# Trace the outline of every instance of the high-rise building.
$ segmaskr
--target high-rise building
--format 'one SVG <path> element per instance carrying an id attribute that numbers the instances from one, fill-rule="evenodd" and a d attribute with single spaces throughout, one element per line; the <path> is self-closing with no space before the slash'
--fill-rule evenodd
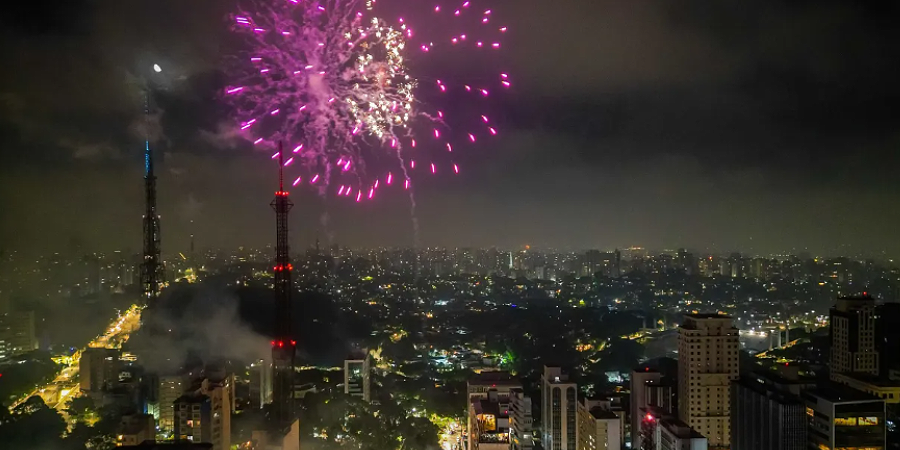
<path id="1" fill-rule="evenodd" d="M 265 405 L 271 403 L 273 390 L 272 385 L 272 367 L 271 363 L 264 359 L 260 359 L 250 365 L 249 373 L 250 377 L 249 389 L 250 393 L 250 407 L 256 409 L 261 409 Z"/>
<path id="2" fill-rule="evenodd" d="M 578 428 L 577 439 L 577 450 L 619 450 L 622 446 L 621 430 L 622 426 L 620 417 L 612 411 L 603 407 L 600 402 L 585 399 L 577 405 L 577 424 Z"/>
<path id="3" fill-rule="evenodd" d="M 35 317 L 33 311 L 15 311 L 1 314 L 0 315 L 0 347 L 5 347 L 6 351 L 7 357 L 21 354 L 36 350 L 38 346 L 35 329 Z"/>
<path id="4" fill-rule="evenodd" d="M 532 402 L 531 398 L 525 395 L 521 389 L 513 389 L 510 393 L 509 407 L 510 435 L 509 450 L 530 450 L 534 448 L 533 422 Z"/>
<path id="5" fill-rule="evenodd" d="M 668 415 L 673 415 L 677 413 L 677 405 L 676 401 L 677 385 L 670 378 L 664 378 L 660 372 L 645 366 L 633 370 L 631 377 L 630 414 L 632 418 L 641 417 L 644 410 L 651 406 L 656 410 Z M 631 420 L 630 426 L 631 448 L 641 448 L 641 420 Z"/>
<path id="6" fill-rule="evenodd" d="M 359 397 L 367 402 L 371 401 L 371 384 L 370 380 L 371 366 L 369 357 L 362 358 L 364 359 L 344 360 L 344 393 L 353 396 Z"/>
<path id="7" fill-rule="evenodd" d="M 188 441 L 196 443 L 212 443 L 212 403 L 210 398 L 204 394 L 192 393 L 183 395 L 176 400 L 174 404 L 175 417 L 174 432 L 174 439 L 177 441 Z"/>
<path id="8" fill-rule="evenodd" d="M 649 383 L 660 382 L 662 374 L 656 370 L 652 370 L 648 367 L 633 369 L 631 376 L 630 399 L 630 412 L 632 418 L 640 417 L 640 410 L 648 406 L 647 391 L 646 387 Z M 640 421 L 631 419 L 631 436 L 632 448 L 640 448 Z"/>
<path id="9" fill-rule="evenodd" d="M 775 384 L 767 381 L 769 374 L 748 374 L 732 384 L 732 403 L 731 407 L 732 423 L 731 450 L 754 450 L 758 449 L 777 450 L 803 450 L 807 448 L 807 419 L 805 407 L 799 396 L 777 388 Z"/>
<path id="10" fill-rule="evenodd" d="M 805 403 L 808 427 L 808 449 L 884 449 L 886 444 L 886 420 L 885 402 L 868 394 L 841 385 L 828 385 L 802 391 L 801 396 Z"/>
<path id="11" fill-rule="evenodd" d="M 569 380 L 559 367 L 551 367 L 545 366 L 542 378 L 542 439 L 543 447 L 547 450 L 575 450 L 577 446 L 577 385 Z"/>
<path id="12" fill-rule="evenodd" d="M 872 297 L 847 297 L 838 299 L 834 307 L 830 311 L 830 327 L 831 347 L 830 370 L 832 375 L 857 372 L 879 375 L 879 355 L 875 346 L 875 303 Z"/>
<path id="13" fill-rule="evenodd" d="M 183 376 L 179 375 L 167 375 L 158 377 L 159 383 L 158 393 L 159 405 L 159 416 L 158 418 L 160 431 L 164 435 L 168 435 L 174 433 L 175 425 L 175 403 L 185 392 L 185 384 Z"/>
<path id="14" fill-rule="evenodd" d="M 891 369 L 900 369 L 900 360 L 895 356 L 900 354 L 900 303 L 886 303 L 876 307 L 875 337 L 876 347 L 879 354 L 880 377 L 887 380 Z"/>
<path id="15" fill-rule="evenodd" d="M 233 392 L 234 387 L 231 377 L 226 377 L 222 379 L 214 381 L 207 378 L 202 381 L 200 392 L 210 399 L 211 417 L 211 437 L 210 441 L 213 445 L 213 450 L 230 450 L 231 426 L 231 415 L 233 408 Z"/>
<path id="16" fill-rule="evenodd" d="M 693 314 L 684 316 L 684 321 L 679 329 L 678 394 L 679 418 L 689 426 L 707 438 L 709 447 L 714 448 L 727 448 L 731 440 L 730 422 L 731 382 L 737 379 L 739 372 L 739 338 L 738 331 L 733 325 L 731 317 L 717 314 Z"/>
<path id="17" fill-rule="evenodd" d="M 118 380 L 119 370 L 119 351 L 115 349 L 97 348 L 87 348 L 82 353 L 79 363 L 79 368 L 80 386 L 82 391 L 90 393 L 96 393 L 108 388 L 113 383 Z"/>

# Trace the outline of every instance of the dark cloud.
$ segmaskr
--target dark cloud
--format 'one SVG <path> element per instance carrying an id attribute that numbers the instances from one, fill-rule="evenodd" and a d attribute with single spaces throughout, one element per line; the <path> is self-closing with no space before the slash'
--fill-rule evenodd
<path id="1" fill-rule="evenodd" d="M 784 1 L 665 2 L 601 0 L 493 1 L 496 17 L 509 17 L 509 45 L 496 65 L 513 74 L 513 91 L 491 107 L 503 139 L 461 155 L 461 176 L 425 180 L 416 187 L 422 243 L 450 245 L 557 245 L 610 247 L 632 244 L 771 251 L 805 248 L 825 252 L 848 246 L 856 252 L 900 251 L 888 226 L 900 216 L 892 168 L 897 165 L 900 31 L 891 20 L 899 8 L 892 2 Z M 163 213 L 165 252 L 185 247 L 190 229 L 198 231 L 198 245 L 262 245 L 272 241 L 268 198 L 274 189 L 271 162 L 240 139 L 217 94 L 226 83 L 224 60 L 233 45 L 224 20 L 232 5 L 216 1 L 145 0 L 130 2 L 53 2 L 32 7 L 22 4 L 0 20 L 7 45 L 0 48 L 5 64 L 0 76 L 0 246 L 30 243 L 40 251 L 57 247 L 73 235 L 101 248 L 139 247 L 142 88 L 149 82 L 156 88 L 155 102 L 165 113 L 155 122 L 160 154 L 160 203 Z M 413 229 L 408 199 L 398 194 L 358 208 L 298 190 L 295 222 L 297 243 L 309 243 L 319 234 L 353 245 L 412 244 Z M 451 60 L 463 70 L 479 70 L 483 60 Z M 157 76 L 148 71 L 155 62 L 165 69 Z"/>

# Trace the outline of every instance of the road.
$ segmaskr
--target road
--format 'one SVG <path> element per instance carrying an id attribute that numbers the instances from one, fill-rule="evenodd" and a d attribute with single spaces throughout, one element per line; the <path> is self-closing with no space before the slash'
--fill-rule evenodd
<path id="1" fill-rule="evenodd" d="M 84 349 L 80 349 L 69 358 L 63 358 L 66 363 L 61 369 L 53 381 L 36 389 L 27 395 L 20 398 L 10 406 L 10 411 L 34 395 L 40 395 L 46 404 L 63 413 L 68 402 L 81 394 L 80 387 L 77 381 L 79 370 L 80 357 Z M 133 305 L 118 315 L 104 332 L 91 341 L 86 347 L 91 348 L 120 348 L 123 343 L 127 341 L 131 334 L 140 327 L 141 308 L 137 305 Z"/>
<path id="2" fill-rule="evenodd" d="M 459 450 L 464 447 L 463 438 L 463 429 L 457 421 L 451 421 L 440 431 L 439 438 L 440 446 L 442 450 Z"/>

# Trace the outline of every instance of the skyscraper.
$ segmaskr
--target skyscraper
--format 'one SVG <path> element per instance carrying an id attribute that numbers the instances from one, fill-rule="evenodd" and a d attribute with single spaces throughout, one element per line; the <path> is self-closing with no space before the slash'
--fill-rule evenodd
<path id="1" fill-rule="evenodd" d="M 758 449 L 777 450 L 803 450 L 807 448 L 807 419 L 805 406 L 799 397 L 789 392 L 778 389 L 775 383 L 766 381 L 771 375 L 767 373 L 746 375 L 732 384 L 732 427 L 731 450 L 754 450 Z"/>
<path id="2" fill-rule="evenodd" d="M 694 314 L 685 316 L 679 332 L 678 387 L 679 418 L 692 428 L 707 437 L 710 448 L 728 448 L 731 440 L 730 419 L 731 391 L 731 382 L 737 379 L 739 372 L 739 340 L 738 331 L 733 325 L 731 317 L 717 314 Z"/>
<path id="3" fill-rule="evenodd" d="M 878 375 L 879 371 L 879 357 L 875 344 L 875 300 L 870 297 L 846 297 L 838 299 L 834 307 L 830 311 L 830 330 L 831 344 L 830 367 L 832 375 L 857 372 Z"/>
<path id="4" fill-rule="evenodd" d="M 174 432 L 175 424 L 175 401 L 184 394 L 185 389 L 183 375 L 164 375 L 159 377 L 159 387 L 158 391 L 159 407 L 159 416 L 158 418 L 160 431 L 165 435 Z"/>
<path id="5" fill-rule="evenodd" d="M 886 303 L 876 307 L 876 345 L 879 355 L 880 376 L 883 378 L 888 378 L 891 369 L 900 368 L 900 360 L 895 356 L 900 354 L 900 303 Z"/>
<path id="6" fill-rule="evenodd" d="M 630 399 L 631 419 L 631 436 L 632 448 L 640 448 L 640 435 L 641 421 L 633 419 L 641 416 L 640 410 L 648 405 L 646 390 L 647 383 L 658 382 L 661 380 L 661 373 L 646 367 L 633 370 L 631 376 Z"/>
<path id="7" fill-rule="evenodd" d="M 545 366 L 542 378 L 542 437 L 543 447 L 547 450 L 577 450 L 577 384 L 569 382 L 568 378 L 559 367 L 551 367 Z"/>
<path id="8" fill-rule="evenodd" d="M 14 311 L 6 313 L 0 313 L 0 346 L 6 347 L 6 356 L 18 355 L 38 349 L 38 341 L 36 337 L 35 326 L 35 317 L 33 311 Z"/>

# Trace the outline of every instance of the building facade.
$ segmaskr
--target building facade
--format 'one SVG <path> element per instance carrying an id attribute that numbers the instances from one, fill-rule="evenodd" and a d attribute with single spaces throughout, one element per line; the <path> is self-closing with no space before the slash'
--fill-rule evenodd
<path id="1" fill-rule="evenodd" d="M 254 409 L 261 409 L 263 406 L 272 402 L 273 387 L 272 384 L 272 364 L 264 359 L 260 359 L 250 365 L 249 371 L 250 379 L 249 387 L 250 395 L 250 406 Z"/>
<path id="2" fill-rule="evenodd" d="M 752 374 L 748 374 L 732 384 L 732 425 L 731 450 L 754 450 L 759 449 L 782 450 L 804 450 L 807 446 L 807 424 L 805 406 L 799 397 L 788 392 L 778 390 Z"/>
<path id="3" fill-rule="evenodd" d="M 472 450 L 507 450 L 510 446 L 510 419 L 511 399 L 514 392 L 521 390 L 521 383 L 513 379 L 507 372 L 485 372 L 472 377 L 467 384 L 467 406 L 468 410 L 467 431 L 467 449 Z"/>
<path id="4" fill-rule="evenodd" d="M 642 409 L 640 416 L 631 419 L 640 422 L 641 433 L 640 446 L 631 448 L 638 450 L 705 450 L 709 449 L 707 438 L 673 415 L 668 414 L 652 405 Z"/>
<path id="5" fill-rule="evenodd" d="M 164 436 L 173 435 L 175 428 L 175 403 L 185 392 L 185 383 L 181 375 L 165 375 L 159 377 L 158 399 L 159 403 L 158 410 L 158 419 L 160 431 Z"/>
<path id="6" fill-rule="evenodd" d="M 117 434 L 117 446 L 127 446 L 138 445 L 146 441 L 155 441 L 156 437 L 156 430 L 154 417 L 148 414 L 124 415 L 120 421 Z"/>
<path id="7" fill-rule="evenodd" d="M 731 395 L 731 382 L 738 378 L 739 370 L 739 336 L 730 316 L 716 314 L 694 314 L 685 316 L 683 324 L 679 329 L 678 390 L 679 418 L 690 427 L 706 437 L 710 448 L 728 448 L 731 441 L 730 417 Z"/>
<path id="8" fill-rule="evenodd" d="M 630 385 L 631 398 L 630 396 L 630 412 L 632 418 L 640 417 L 640 411 L 648 405 L 646 385 L 650 383 L 661 381 L 662 375 L 660 372 L 647 368 L 640 368 L 632 370 Z M 640 448 L 640 421 L 636 420 L 631 420 L 630 432 L 632 448 Z"/>
<path id="9" fill-rule="evenodd" d="M 531 398 L 525 395 L 521 389 L 513 389 L 510 394 L 509 401 L 510 440 L 509 445 L 509 450 L 531 450 L 534 446 L 533 421 L 533 410 Z"/>
<path id="10" fill-rule="evenodd" d="M 371 367 L 370 359 L 367 357 L 363 359 L 349 360 L 344 360 L 344 393 L 353 396 L 362 398 L 366 402 L 371 401 L 371 383 L 370 381 Z"/>
<path id="11" fill-rule="evenodd" d="M 212 443 L 212 402 L 208 396 L 201 394 L 192 393 L 183 395 L 174 402 L 175 419 L 174 428 L 174 441 L 187 441 L 195 443 Z"/>
<path id="12" fill-rule="evenodd" d="M 839 385 L 824 387 L 819 387 L 804 391 L 801 395 L 806 407 L 808 430 L 808 448 L 813 449 L 831 450 L 856 448 L 861 449 L 884 449 L 886 444 L 885 401 L 854 389 Z"/>
<path id="13" fill-rule="evenodd" d="M 15 312 L 0 313 L 0 351 L 4 352 L 0 356 L 0 360 L 12 356 L 23 354 L 38 349 L 38 341 L 36 337 L 35 326 L 35 317 L 33 311 L 13 311 Z"/>
<path id="14" fill-rule="evenodd" d="M 119 351 L 115 349 L 97 348 L 87 348 L 82 353 L 79 363 L 79 367 L 80 387 L 83 392 L 90 393 L 96 393 L 102 391 L 118 380 L 119 370 Z"/>
<path id="15" fill-rule="evenodd" d="M 834 307 L 830 311 L 830 328 L 831 342 L 830 365 L 831 374 L 858 373 L 879 374 L 879 355 L 875 345 L 876 324 L 875 301 L 870 297 L 860 297 L 856 298 L 847 297 L 838 299 Z"/>
<path id="16" fill-rule="evenodd" d="M 568 376 L 558 367 L 551 367 L 545 366 L 542 378 L 542 442 L 545 450 L 577 450 L 577 385 L 569 381 Z"/>
<path id="17" fill-rule="evenodd" d="M 622 439 L 621 432 L 622 426 L 620 417 L 613 412 L 590 400 L 585 399 L 577 405 L 577 424 L 578 428 L 577 441 L 578 439 L 577 450 L 619 450 L 622 446 Z"/>

